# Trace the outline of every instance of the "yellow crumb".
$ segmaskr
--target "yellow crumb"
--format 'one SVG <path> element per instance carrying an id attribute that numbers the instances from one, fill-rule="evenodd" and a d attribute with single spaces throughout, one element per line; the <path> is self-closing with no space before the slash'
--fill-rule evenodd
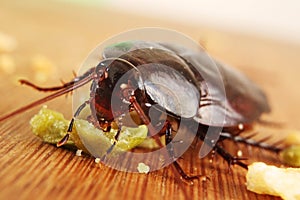
<path id="1" fill-rule="evenodd" d="M 253 192 L 260 194 L 267 194 L 271 195 L 278 196 L 286 200 L 300 200 L 300 191 L 299 187 L 300 173 L 300 168 L 280 168 L 260 162 L 252 163 L 248 168 L 248 172 L 246 176 L 247 182 L 247 189 Z"/>

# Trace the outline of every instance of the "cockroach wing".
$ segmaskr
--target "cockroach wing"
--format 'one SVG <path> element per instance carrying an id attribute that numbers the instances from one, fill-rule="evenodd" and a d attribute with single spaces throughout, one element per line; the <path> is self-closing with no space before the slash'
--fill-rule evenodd
<path id="1" fill-rule="evenodd" d="M 148 94 L 152 100 L 168 111 L 178 116 L 185 118 L 190 118 L 194 117 L 197 113 L 197 108 L 199 104 L 200 95 L 196 87 L 177 71 L 176 70 L 165 65 L 157 64 L 150 64 L 141 68 L 140 69 L 144 82 L 144 86 Z"/>
<path id="2" fill-rule="evenodd" d="M 210 125 L 217 125 L 231 126 L 236 125 L 239 123 L 250 123 L 256 120 L 265 112 L 270 112 L 270 108 L 265 94 L 257 85 L 240 72 L 213 59 L 209 60 L 204 50 L 200 49 L 198 51 L 194 51 L 172 44 L 167 44 L 163 43 L 162 45 L 169 50 L 173 51 L 187 62 L 195 73 L 200 72 L 201 77 L 197 78 L 203 91 L 207 91 L 207 95 L 202 95 L 198 112 L 198 114 L 195 118 L 199 123 Z M 217 117 L 211 121 L 211 113 L 219 113 L 220 116 L 225 115 L 225 122 L 220 121 L 221 117 Z M 223 85 L 213 83 L 216 80 L 220 80 L 221 77 Z M 219 71 L 219 74 L 214 71 L 215 65 Z M 225 88 L 225 93 L 221 92 Z"/>
<path id="3" fill-rule="evenodd" d="M 126 41 L 114 44 L 111 45 L 106 47 L 103 52 L 103 58 L 116 58 L 120 57 L 128 52 L 140 49 L 140 50 L 145 49 L 158 49 L 165 50 L 171 52 L 173 52 L 158 43 L 146 41 L 142 41 L 136 40 L 138 41 Z"/>
<path id="4" fill-rule="evenodd" d="M 138 49 L 147 49 L 151 48 L 164 50 L 175 54 L 183 60 L 186 65 L 182 64 L 182 71 L 193 71 L 197 83 L 193 82 L 200 92 L 201 96 L 198 106 L 198 111 L 194 117 L 195 120 L 203 124 L 215 126 L 233 126 L 242 123 L 250 123 L 258 119 L 262 113 L 271 111 L 264 93 L 259 87 L 240 72 L 220 63 L 209 57 L 205 51 L 201 49 L 194 50 L 188 49 L 178 45 L 166 43 L 161 43 L 142 41 L 129 41 L 115 44 L 106 48 L 103 53 L 103 57 L 106 58 L 119 57 L 128 52 Z M 168 108 L 168 102 L 157 93 L 152 92 L 152 97 L 161 98 L 158 100 L 164 108 Z M 175 91 L 177 93 L 183 95 L 190 88 L 186 86 L 186 90 Z M 154 91 L 152 86 L 149 85 L 150 91 Z M 158 58 L 154 58 L 158 62 L 163 59 Z M 162 72 L 160 78 L 166 76 Z M 172 112 L 176 114 L 175 109 L 171 109 Z M 162 57 L 165 55 L 155 55 L 158 57 Z M 171 84 L 176 84 L 169 79 L 169 80 Z M 187 65 L 189 69 L 186 68 Z"/>
<path id="5" fill-rule="evenodd" d="M 163 109 L 178 116 L 185 118 L 192 118 L 197 115 L 200 98 L 200 92 L 192 81 L 193 77 L 192 71 L 189 70 L 189 66 L 178 56 L 173 52 L 156 43 L 140 41 L 133 42 L 126 42 L 117 44 L 109 47 L 104 50 L 103 58 L 112 58 L 116 57 L 124 59 L 128 61 L 137 67 L 143 81 L 143 85 L 149 97 Z"/>

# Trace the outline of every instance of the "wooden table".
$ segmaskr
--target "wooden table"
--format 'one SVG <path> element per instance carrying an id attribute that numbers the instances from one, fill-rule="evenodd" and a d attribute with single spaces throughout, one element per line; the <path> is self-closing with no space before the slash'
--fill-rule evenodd
<path id="1" fill-rule="evenodd" d="M 72 70 L 78 69 L 81 63 L 92 49 L 99 43 L 114 34 L 133 28 L 147 26 L 159 26 L 178 30 L 197 40 L 204 42 L 207 50 L 214 56 L 235 66 L 245 73 L 264 88 L 268 96 L 273 110 L 272 114 L 263 117 L 268 120 L 285 123 L 285 128 L 281 129 L 259 126 L 255 126 L 262 136 L 270 134 L 274 135 L 273 141 L 284 137 L 289 129 L 300 129 L 298 114 L 300 110 L 298 105 L 300 98 L 299 86 L 300 46 L 271 40 L 267 38 L 260 38 L 217 30 L 205 26 L 193 27 L 185 25 L 171 23 L 163 20 L 146 18 L 93 7 L 34 1 L 28 3 L 22 2 L 0 2 L 0 31 L 15 37 L 18 42 L 18 48 L 10 54 L 16 63 L 17 70 L 11 75 L 0 72 L 1 83 L 0 88 L 1 94 L 0 111 L 1 115 L 41 97 L 45 95 L 24 87 L 15 85 L 16 77 L 24 76 L 33 81 L 33 72 L 30 66 L 30 60 L 37 54 L 46 56 L 60 69 L 41 85 L 56 85 L 60 79 L 68 80 L 72 78 Z M 246 190 L 245 181 L 246 170 L 233 166 L 230 171 L 228 166 L 219 156 L 215 156 L 210 164 L 211 155 L 199 161 L 196 152 L 191 149 L 179 160 L 185 171 L 194 174 L 205 174 L 211 177 L 209 181 L 195 181 L 193 185 L 189 185 L 177 180 L 169 167 L 147 174 L 140 174 L 120 172 L 94 162 L 93 158 L 86 156 L 79 157 L 72 151 L 46 144 L 32 134 L 28 121 L 40 108 L 36 108 L 0 123 L 0 199 L 185 199 L 184 192 L 188 195 L 190 199 L 277 199 L 266 195 L 257 195 Z M 248 163 L 256 161 L 279 164 L 277 156 L 262 150 L 252 149 L 230 143 L 225 143 L 227 149 L 235 154 L 240 148 L 245 156 L 249 156 Z M 72 115 L 71 99 L 59 98 L 46 104 L 49 108 L 63 112 L 68 119 Z"/>

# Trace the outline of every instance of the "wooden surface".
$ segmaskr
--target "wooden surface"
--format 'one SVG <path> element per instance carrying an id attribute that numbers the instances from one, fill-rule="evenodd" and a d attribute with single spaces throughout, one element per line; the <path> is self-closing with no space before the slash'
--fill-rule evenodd
<path id="1" fill-rule="evenodd" d="M 32 90 L 16 85 L 15 78 L 22 76 L 33 80 L 33 73 L 30 67 L 30 59 L 38 54 L 43 55 L 50 59 L 59 70 L 42 85 L 50 85 L 59 84 L 60 79 L 69 80 L 72 76 L 72 70 L 76 71 L 89 52 L 99 43 L 108 37 L 119 32 L 132 28 L 147 26 L 160 26 L 174 29 L 187 34 L 196 40 L 204 42 L 207 49 L 214 56 L 237 67 L 249 76 L 266 90 L 273 112 L 264 118 L 273 121 L 282 122 L 286 125 L 284 129 L 276 129 L 259 126 L 255 127 L 262 136 L 272 134 L 274 141 L 281 138 L 286 134 L 288 129 L 300 129 L 298 114 L 300 110 L 298 103 L 300 99 L 299 84 L 300 61 L 299 57 L 300 47 L 293 44 L 287 44 L 260 38 L 219 31 L 204 26 L 194 27 L 171 23 L 157 19 L 149 19 L 97 8 L 55 3 L 24 1 L 16 3 L 1 1 L 0 6 L 0 31 L 15 37 L 18 42 L 18 48 L 10 54 L 16 63 L 17 71 L 11 75 L 0 72 L 1 91 L 0 110 L 1 115 L 41 97 L 45 95 Z M 211 155 L 204 159 L 199 160 L 196 152 L 191 149 L 179 161 L 187 173 L 194 174 L 205 174 L 210 177 L 210 181 L 195 181 L 193 186 L 177 181 L 169 166 L 160 170 L 146 175 L 121 172 L 114 170 L 103 165 L 94 163 L 94 159 L 88 156 L 79 157 L 72 151 L 46 144 L 32 134 L 28 123 L 30 119 L 39 108 L 27 112 L 0 123 L 0 199 L 185 199 L 187 194 L 189 199 L 277 199 L 266 195 L 257 195 L 246 190 L 245 181 L 246 170 L 234 166 L 230 171 L 227 165 L 219 156 L 215 156 L 210 164 Z M 238 149 L 242 149 L 244 156 L 249 157 L 248 163 L 255 161 L 263 161 L 278 165 L 277 156 L 267 152 L 230 143 L 225 143 L 226 148 L 235 155 Z M 72 116 L 71 98 L 66 99 L 62 97 L 46 104 L 51 108 L 63 112 L 68 119 Z"/>

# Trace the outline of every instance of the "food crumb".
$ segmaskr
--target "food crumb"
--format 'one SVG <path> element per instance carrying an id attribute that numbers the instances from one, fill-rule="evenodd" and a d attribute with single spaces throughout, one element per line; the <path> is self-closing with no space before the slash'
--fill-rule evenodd
<path id="1" fill-rule="evenodd" d="M 145 173 L 145 174 L 149 173 L 150 169 L 150 167 L 144 163 L 139 163 L 137 169 L 139 173 Z"/>
<path id="2" fill-rule="evenodd" d="M 95 158 L 95 163 L 98 163 L 96 164 L 100 163 L 101 159 L 100 161 L 100 158 Z"/>
<path id="3" fill-rule="evenodd" d="M 279 168 L 275 166 L 271 165 L 267 165 L 261 162 L 255 162 L 248 167 L 248 171 L 246 176 L 247 182 L 247 189 L 253 192 L 260 194 L 267 194 L 276 196 L 280 196 L 282 199 L 289 200 L 294 200 L 299 199 L 300 195 L 299 184 L 298 184 L 300 177 L 300 168 Z"/>
<path id="4" fill-rule="evenodd" d="M 237 151 L 237 156 L 240 157 L 242 157 L 243 156 L 243 152 L 240 150 Z"/>
<path id="5" fill-rule="evenodd" d="M 82 151 L 83 150 L 79 149 L 76 151 L 76 156 L 80 156 L 78 157 L 82 156 Z"/>
<path id="6" fill-rule="evenodd" d="M 300 167 L 300 145 L 293 145 L 284 149 L 280 152 L 280 156 L 282 161 L 287 164 L 294 167 Z"/>

